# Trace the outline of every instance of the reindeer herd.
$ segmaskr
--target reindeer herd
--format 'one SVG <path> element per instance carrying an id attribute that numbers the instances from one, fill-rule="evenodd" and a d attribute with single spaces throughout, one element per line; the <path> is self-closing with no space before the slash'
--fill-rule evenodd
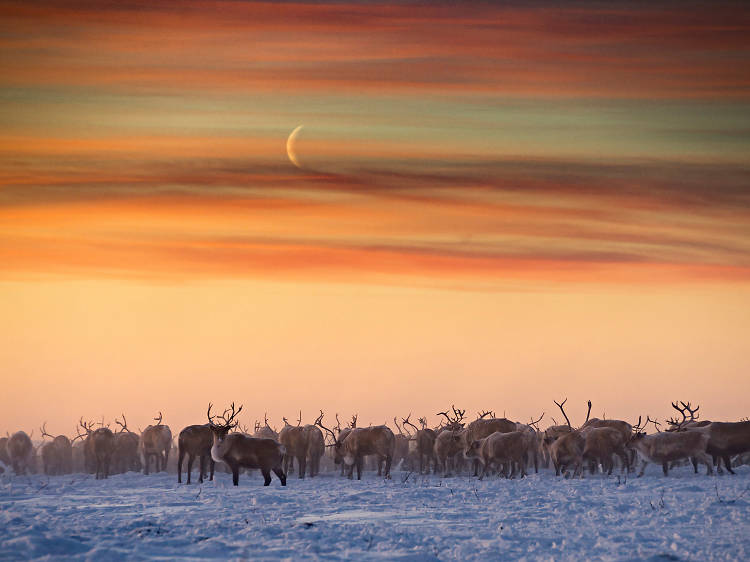
<path id="1" fill-rule="evenodd" d="M 481 479 L 493 471 L 509 478 L 524 477 L 529 470 L 553 466 L 556 476 L 583 476 L 587 467 L 591 474 L 599 470 L 610 475 L 618 464 L 621 471 L 632 472 L 640 460 L 640 477 L 648 463 L 660 464 L 666 477 L 674 464 L 690 462 L 697 474 L 699 464 L 705 465 L 707 475 L 725 469 L 734 475 L 733 467 L 750 462 L 750 421 L 714 422 L 698 419 L 698 408 L 684 402 L 672 402 L 672 407 L 682 416 L 668 419 L 662 432 L 660 422 L 640 416 L 635 426 L 623 420 L 590 418 L 591 400 L 584 423 L 574 428 L 564 409 L 567 399 L 556 404 L 567 423 L 553 425 L 543 430 L 538 426 L 545 414 L 526 423 L 496 417 L 493 411 L 483 411 L 467 424 L 464 411 L 455 407 L 437 414 L 443 421 L 436 427 L 427 427 L 426 417 L 418 418 L 419 427 L 410 421 L 411 416 L 393 420 L 397 433 L 386 425 L 358 427 L 356 414 L 343 429 L 337 413 L 335 427 L 323 425 L 323 411 L 312 424 L 302 425 L 301 411 L 295 426 L 283 417 L 284 427 L 278 432 L 269 425 L 267 415 L 262 424 L 256 423 L 252 434 L 236 420 L 244 407 L 233 404 L 220 414 L 213 414 L 209 403 L 205 423 L 185 427 L 177 436 L 177 479 L 182 482 L 183 463 L 187 455 L 186 482 L 190 484 L 194 460 L 199 459 L 199 482 L 214 478 L 216 463 L 232 474 L 233 484 L 238 485 L 241 470 L 259 469 L 268 487 L 274 473 L 283 487 L 296 466 L 298 478 L 314 477 L 321 472 L 321 459 L 327 458 L 351 479 L 355 469 L 359 480 L 369 458 L 379 477 L 390 478 L 392 466 L 421 474 L 459 475 L 466 472 Z M 160 414 L 139 434 L 131 431 L 123 414 L 117 430 L 80 419 L 75 438 L 49 435 L 44 424 L 41 429 L 42 443 L 37 448 L 23 430 L 0 440 L 0 461 L 17 475 L 39 470 L 50 476 L 85 471 L 96 475 L 97 480 L 128 471 L 165 472 L 173 444 L 172 433 Z M 644 431 L 652 423 L 655 434 Z"/>

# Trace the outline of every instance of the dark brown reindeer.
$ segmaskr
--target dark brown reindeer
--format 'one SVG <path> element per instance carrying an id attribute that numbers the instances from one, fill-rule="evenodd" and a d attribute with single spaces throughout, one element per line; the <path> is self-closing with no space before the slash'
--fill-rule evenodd
<path id="1" fill-rule="evenodd" d="M 211 455 L 211 450 L 213 443 L 213 433 L 209 423 L 199 425 L 191 425 L 186 427 L 179 433 L 178 440 L 178 483 L 182 483 L 182 468 L 185 455 L 188 455 L 187 468 L 187 484 L 191 484 L 191 478 L 192 466 L 195 458 L 199 457 L 199 482 L 203 483 L 206 470 L 206 463 L 208 460 L 210 472 L 209 480 L 214 480 L 215 462 Z M 210 404 L 208 414 L 210 419 Z"/>
<path id="2" fill-rule="evenodd" d="M 213 434 L 213 443 L 211 449 L 211 456 L 215 462 L 224 462 L 232 470 L 233 485 L 238 486 L 240 468 L 260 469 L 264 479 L 264 486 L 270 485 L 272 470 L 280 480 L 282 486 L 286 486 L 286 475 L 282 469 L 282 465 L 285 449 L 283 445 L 271 439 L 250 437 L 241 433 L 229 433 L 236 425 L 235 419 L 242 409 L 242 405 L 236 411 L 234 403 L 219 416 L 221 423 L 216 423 L 216 416 L 211 415 L 211 404 L 209 404 L 207 414 L 209 426 Z"/>
<path id="3" fill-rule="evenodd" d="M 87 470 L 95 473 L 97 479 L 105 479 L 109 476 L 111 460 L 115 447 L 115 438 L 113 433 L 108 427 L 104 426 L 94 429 L 94 422 L 84 423 L 82 417 L 78 425 L 86 432 L 85 436 L 79 433 L 78 437 L 84 439 L 84 453 L 88 467 Z"/>
<path id="4" fill-rule="evenodd" d="M 162 414 L 160 411 L 158 417 L 155 417 L 156 424 L 147 426 L 142 432 L 140 445 L 144 474 L 148 476 L 150 469 L 150 461 L 154 458 L 155 466 L 155 471 L 158 472 L 166 470 L 169 454 L 172 442 L 172 434 L 170 428 L 166 425 L 162 424 Z"/>

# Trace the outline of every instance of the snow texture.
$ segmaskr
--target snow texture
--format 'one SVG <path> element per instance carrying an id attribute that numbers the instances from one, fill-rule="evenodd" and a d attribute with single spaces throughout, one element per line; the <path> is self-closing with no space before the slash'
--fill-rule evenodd
<path id="1" fill-rule="evenodd" d="M 406 561 L 486 559 L 569 560 L 750 560 L 750 466 L 737 467 L 737 476 L 694 475 L 690 467 L 675 468 L 666 479 L 653 465 L 643 478 L 594 475 L 566 480 L 547 470 L 516 481 L 493 477 L 481 481 L 467 476 L 446 478 L 394 471 L 394 479 L 386 481 L 369 472 L 360 482 L 329 473 L 299 481 L 294 474 L 284 489 L 275 478 L 270 487 L 263 487 L 259 473 L 241 475 L 239 487 L 232 487 L 230 474 L 218 473 L 214 482 L 177 485 L 175 474 L 124 474 L 97 481 L 91 475 L 46 476 L 0 476 L 0 560 L 52 559 L 110 560 L 117 559 L 288 559 L 361 560 L 382 559 Z"/>

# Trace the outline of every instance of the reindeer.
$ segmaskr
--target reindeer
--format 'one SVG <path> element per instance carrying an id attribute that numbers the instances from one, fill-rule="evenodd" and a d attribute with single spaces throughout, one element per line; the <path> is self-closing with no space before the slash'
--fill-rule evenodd
<path id="1" fill-rule="evenodd" d="M 529 463 L 533 463 L 535 473 L 538 473 L 539 463 L 542 445 L 541 434 L 538 428 L 538 423 L 544 418 L 544 411 L 538 420 L 531 418 L 529 424 L 516 423 L 516 431 L 520 431 L 524 436 L 526 443 L 526 457 L 525 466 L 529 466 Z"/>
<path id="2" fill-rule="evenodd" d="M 18 431 L 9 437 L 6 445 L 10 462 L 16 475 L 26 474 L 32 465 L 32 457 L 34 453 L 34 448 L 30 437 L 23 431 Z"/>
<path id="3" fill-rule="evenodd" d="M 364 458 L 368 455 L 378 455 L 378 475 L 389 479 L 395 445 L 395 437 L 392 431 L 385 425 L 366 428 L 353 428 L 343 442 L 337 444 L 340 448 L 340 453 L 344 463 L 349 467 L 347 477 L 353 479 L 353 472 L 355 465 L 357 470 L 357 479 L 360 481 Z M 385 472 L 381 469 L 383 460 L 385 463 Z"/>
<path id="4" fill-rule="evenodd" d="M 213 443 L 213 433 L 209 423 L 200 425 L 191 425 L 186 427 L 179 433 L 178 440 L 178 483 L 182 483 L 182 468 L 185 455 L 188 455 L 187 470 L 187 484 L 191 484 L 191 475 L 192 467 L 195 457 L 199 457 L 199 483 L 203 483 L 206 470 L 206 461 L 209 462 L 210 473 L 209 480 L 213 481 L 215 469 L 215 462 L 211 455 L 211 450 Z"/>
<path id="5" fill-rule="evenodd" d="M 253 436 L 257 438 L 267 438 L 279 441 L 279 434 L 273 429 L 269 426 L 267 413 L 264 413 L 264 425 L 262 426 L 257 422 L 256 422 Z"/>
<path id="6" fill-rule="evenodd" d="M 162 424 L 162 414 L 160 411 L 158 417 L 153 418 L 156 424 L 147 426 L 143 431 L 141 435 L 140 447 L 143 466 L 145 475 L 149 475 L 150 461 L 153 457 L 155 464 L 155 472 L 165 471 L 172 443 L 172 434 L 169 426 Z"/>
<path id="7" fill-rule="evenodd" d="M 475 441 L 485 438 L 495 432 L 506 433 L 512 432 L 517 430 L 517 423 L 505 418 L 495 418 L 493 412 L 488 411 L 483 413 L 475 420 L 468 425 L 463 436 L 462 449 L 465 450 Z M 473 457 L 474 472 L 474 476 L 478 475 L 479 460 L 477 456 Z"/>
<path id="8" fill-rule="evenodd" d="M 44 473 L 48 475 L 57 475 L 68 474 L 72 472 L 72 445 L 70 440 L 64 435 L 53 436 L 46 431 L 46 421 L 40 429 L 43 438 L 48 437 L 52 438 L 51 442 L 42 444 L 41 453 Z"/>
<path id="9" fill-rule="evenodd" d="M 0 440 L 0 462 L 7 466 L 11 466 L 11 462 L 7 447 L 7 442 L 8 444 L 9 438 L 7 437 L 2 437 Z M 2 470 L 0 470 L 0 473 L 2 473 Z"/>
<path id="10" fill-rule="evenodd" d="M 680 400 L 681 409 L 676 402 L 672 402 L 672 407 L 682 414 L 682 420 L 678 422 L 676 418 L 671 418 L 667 421 L 671 427 L 667 431 L 701 430 L 708 434 L 709 439 L 706 452 L 713 457 L 717 469 L 720 474 L 722 459 L 725 467 L 730 474 L 736 474 L 732 469 L 731 457 L 750 451 L 750 421 L 730 422 L 714 422 L 703 420 L 698 422 L 696 414 L 700 407 L 691 408 L 690 402 L 686 403 Z M 697 464 L 693 461 L 694 467 L 697 473 Z M 686 412 L 691 415 L 688 421 Z"/>
<path id="11" fill-rule="evenodd" d="M 312 425 L 306 425 L 303 427 L 304 439 L 307 445 L 306 460 L 309 476 L 313 477 L 320 473 L 320 460 L 325 451 L 325 442 L 323 434 L 317 426 L 319 424 L 315 423 Z M 321 414 L 318 419 L 321 420 L 323 415 L 321 410 Z"/>
<path id="12" fill-rule="evenodd" d="M 104 426 L 94 429 L 94 422 L 84 423 L 82 417 L 78 425 L 86 431 L 84 442 L 84 454 L 92 471 L 96 474 L 96 479 L 107 479 L 109 475 L 110 463 L 115 447 L 115 438 L 113 433 L 108 427 Z M 78 437 L 82 438 L 85 436 L 79 433 Z"/>
<path id="13" fill-rule="evenodd" d="M 613 456 L 616 455 L 622 460 L 623 469 L 630 471 L 630 460 L 625 448 L 628 440 L 624 439 L 621 432 L 612 427 L 590 427 L 581 430 L 585 441 L 581 459 L 585 462 L 587 460 L 593 463 L 589 471 L 593 474 L 595 465 L 601 464 L 603 470 L 607 471 L 607 475 L 611 475 L 612 471 L 614 467 Z"/>
<path id="14" fill-rule="evenodd" d="M 521 472 L 521 479 L 527 474 L 525 469 L 527 456 L 528 438 L 521 430 L 511 432 L 495 432 L 488 436 L 479 440 L 475 440 L 465 449 L 464 454 L 467 458 L 477 459 L 482 465 L 482 471 L 479 480 L 483 479 L 491 464 L 506 463 L 512 465 L 510 478 L 514 478 L 519 468 Z"/>
<path id="15" fill-rule="evenodd" d="M 465 447 L 467 430 L 464 427 L 463 418 L 464 420 L 465 410 L 456 409 L 452 404 L 453 418 L 447 411 L 436 413 L 445 417 L 447 422 L 444 428 L 437 435 L 434 444 L 434 452 L 438 464 L 441 468 L 443 477 L 449 476 L 451 467 L 458 473 L 460 470 L 460 458 L 458 458 Z"/>
<path id="16" fill-rule="evenodd" d="M 331 447 L 333 452 L 334 465 L 340 465 L 340 477 L 345 475 L 346 465 L 343 461 L 343 457 L 341 453 L 343 443 L 356 426 L 357 420 L 357 414 L 354 414 L 350 423 L 345 428 L 341 428 L 341 423 L 336 413 L 337 424 L 334 428 L 339 432 L 334 434 L 334 431 L 322 425 L 322 422 L 315 422 L 319 427 L 329 434 L 332 442 L 326 447 Z"/>
<path id="17" fill-rule="evenodd" d="M 284 473 L 289 474 L 293 472 L 294 464 L 294 459 L 297 459 L 298 471 L 298 478 L 303 479 L 305 474 L 308 445 L 307 438 L 308 434 L 301 425 L 301 411 L 297 426 L 292 426 L 286 418 L 282 418 L 285 425 L 279 433 L 279 442 L 284 446 L 286 451 L 283 463 Z"/>
<path id="18" fill-rule="evenodd" d="M 567 415 L 564 410 L 564 405 L 567 401 L 567 397 L 562 403 L 554 402 L 560 409 L 566 421 L 567 426 L 556 425 L 545 431 L 544 444 L 548 454 L 553 463 L 557 477 L 562 473 L 567 477 L 571 474 L 567 470 L 570 465 L 574 466 L 573 477 L 579 474 L 583 477 L 583 454 L 585 446 L 585 439 L 581 431 L 573 428 Z M 591 406 L 592 401 L 588 400 L 588 410 L 585 423 L 589 421 Z"/>
<path id="19" fill-rule="evenodd" d="M 96 466 L 96 479 L 108 479 L 111 458 L 115 448 L 115 438 L 113 432 L 107 427 L 100 427 L 93 431 L 89 437 L 91 449 Z"/>
<path id="20" fill-rule="evenodd" d="M 706 452 L 709 440 L 709 436 L 706 432 L 699 430 L 680 431 L 679 423 L 675 431 L 663 432 L 647 436 L 638 423 L 634 434 L 628 443 L 628 447 L 635 449 L 642 460 L 642 465 L 638 477 L 643 475 L 648 462 L 661 464 L 664 475 L 668 477 L 670 462 L 683 459 L 690 459 L 705 464 L 707 468 L 707 475 L 713 474 L 713 463 L 711 458 Z"/>
<path id="21" fill-rule="evenodd" d="M 396 466 L 407 458 L 409 453 L 409 444 L 412 437 L 408 433 L 404 434 L 402 428 L 398 423 L 397 419 L 394 415 L 393 420 L 394 424 L 398 430 L 398 434 L 395 434 L 395 442 L 393 464 Z M 405 418 L 404 427 L 409 419 L 411 414 Z"/>
<path id="22" fill-rule="evenodd" d="M 94 430 L 94 422 L 84 422 L 83 417 L 81 417 L 76 428 L 76 436 L 72 440 L 74 470 L 92 474 L 96 472 L 96 461 L 93 455 L 93 450 L 89 443 L 89 436 Z M 81 441 L 76 443 L 79 439 Z"/>
<path id="23" fill-rule="evenodd" d="M 750 451 L 750 421 L 741 421 L 737 422 L 713 422 L 703 428 L 708 435 L 709 439 L 706 451 L 707 453 L 724 461 L 724 465 L 729 473 L 734 475 L 736 473 L 732 470 L 731 457 L 735 455 L 740 455 Z"/>
<path id="24" fill-rule="evenodd" d="M 126 417 L 122 413 L 122 422 L 115 418 L 115 423 L 120 426 L 120 430 L 114 434 L 115 438 L 115 447 L 112 459 L 113 465 L 113 473 L 124 473 L 129 471 L 133 471 L 137 472 L 141 470 L 141 465 L 139 451 L 139 439 L 138 435 L 128 429 Z"/>
<path id="25" fill-rule="evenodd" d="M 271 470 L 279 479 L 282 486 L 286 486 L 286 475 L 282 469 L 282 461 L 285 454 L 285 446 L 271 439 L 250 437 L 241 433 L 229 433 L 236 425 L 235 419 L 242 409 L 242 405 L 236 410 L 233 402 L 230 409 L 226 409 L 220 417 L 223 423 L 215 423 L 215 417 L 210 414 L 212 405 L 209 404 L 207 414 L 209 427 L 213 434 L 213 444 L 211 448 L 211 456 L 215 462 L 223 462 L 228 465 L 232 472 L 233 484 L 238 487 L 240 468 L 259 468 L 264 478 L 264 486 L 271 485 Z"/>
<path id="26" fill-rule="evenodd" d="M 416 449 L 419 459 L 419 473 L 422 474 L 426 472 L 429 475 L 431 463 L 435 472 L 437 471 L 437 467 L 435 453 L 435 443 L 437 436 L 436 431 L 426 427 L 426 419 L 422 416 L 418 421 L 422 427 L 419 429 L 406 419 L 402 420 L 404 424 L 412 427 L 416 432 L 415 436 L 416 444 Z"/>
<path id="27" fill-rule="evenodd" d="M 334 464 L 341 466 L 340 475 L 343 476 L 345 467 L 341 453 L 341 446 L 344 441 L 352 431 L 352 427 L 341 428 L 341 423 L 336 413 L 336 418 L 337 424 L 334 428 L 338 433 L 338 434 L 322 424 L 323 412 L 321 409 L 321 414 L 317 419 L 315 424 L 330 436 L 330 444 L 325 446 L 332 448 Z M 356 416 L 354 416 L 353 421 L 356 425 Z"/>

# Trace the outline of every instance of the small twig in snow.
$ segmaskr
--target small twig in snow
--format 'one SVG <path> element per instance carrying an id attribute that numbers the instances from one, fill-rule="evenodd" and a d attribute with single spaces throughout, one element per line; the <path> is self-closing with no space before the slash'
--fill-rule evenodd
<path id="1" fill-rule="evenodd" d="M 715 490 L 718 501 L 722 503 L 732 504 L 743 497 L 750 489 L 750 485 L 747 486 L 738 496 L 733 499 L 723 499 L 720 495 L 718 489 L 718 482 L 715 482 Z"/>

